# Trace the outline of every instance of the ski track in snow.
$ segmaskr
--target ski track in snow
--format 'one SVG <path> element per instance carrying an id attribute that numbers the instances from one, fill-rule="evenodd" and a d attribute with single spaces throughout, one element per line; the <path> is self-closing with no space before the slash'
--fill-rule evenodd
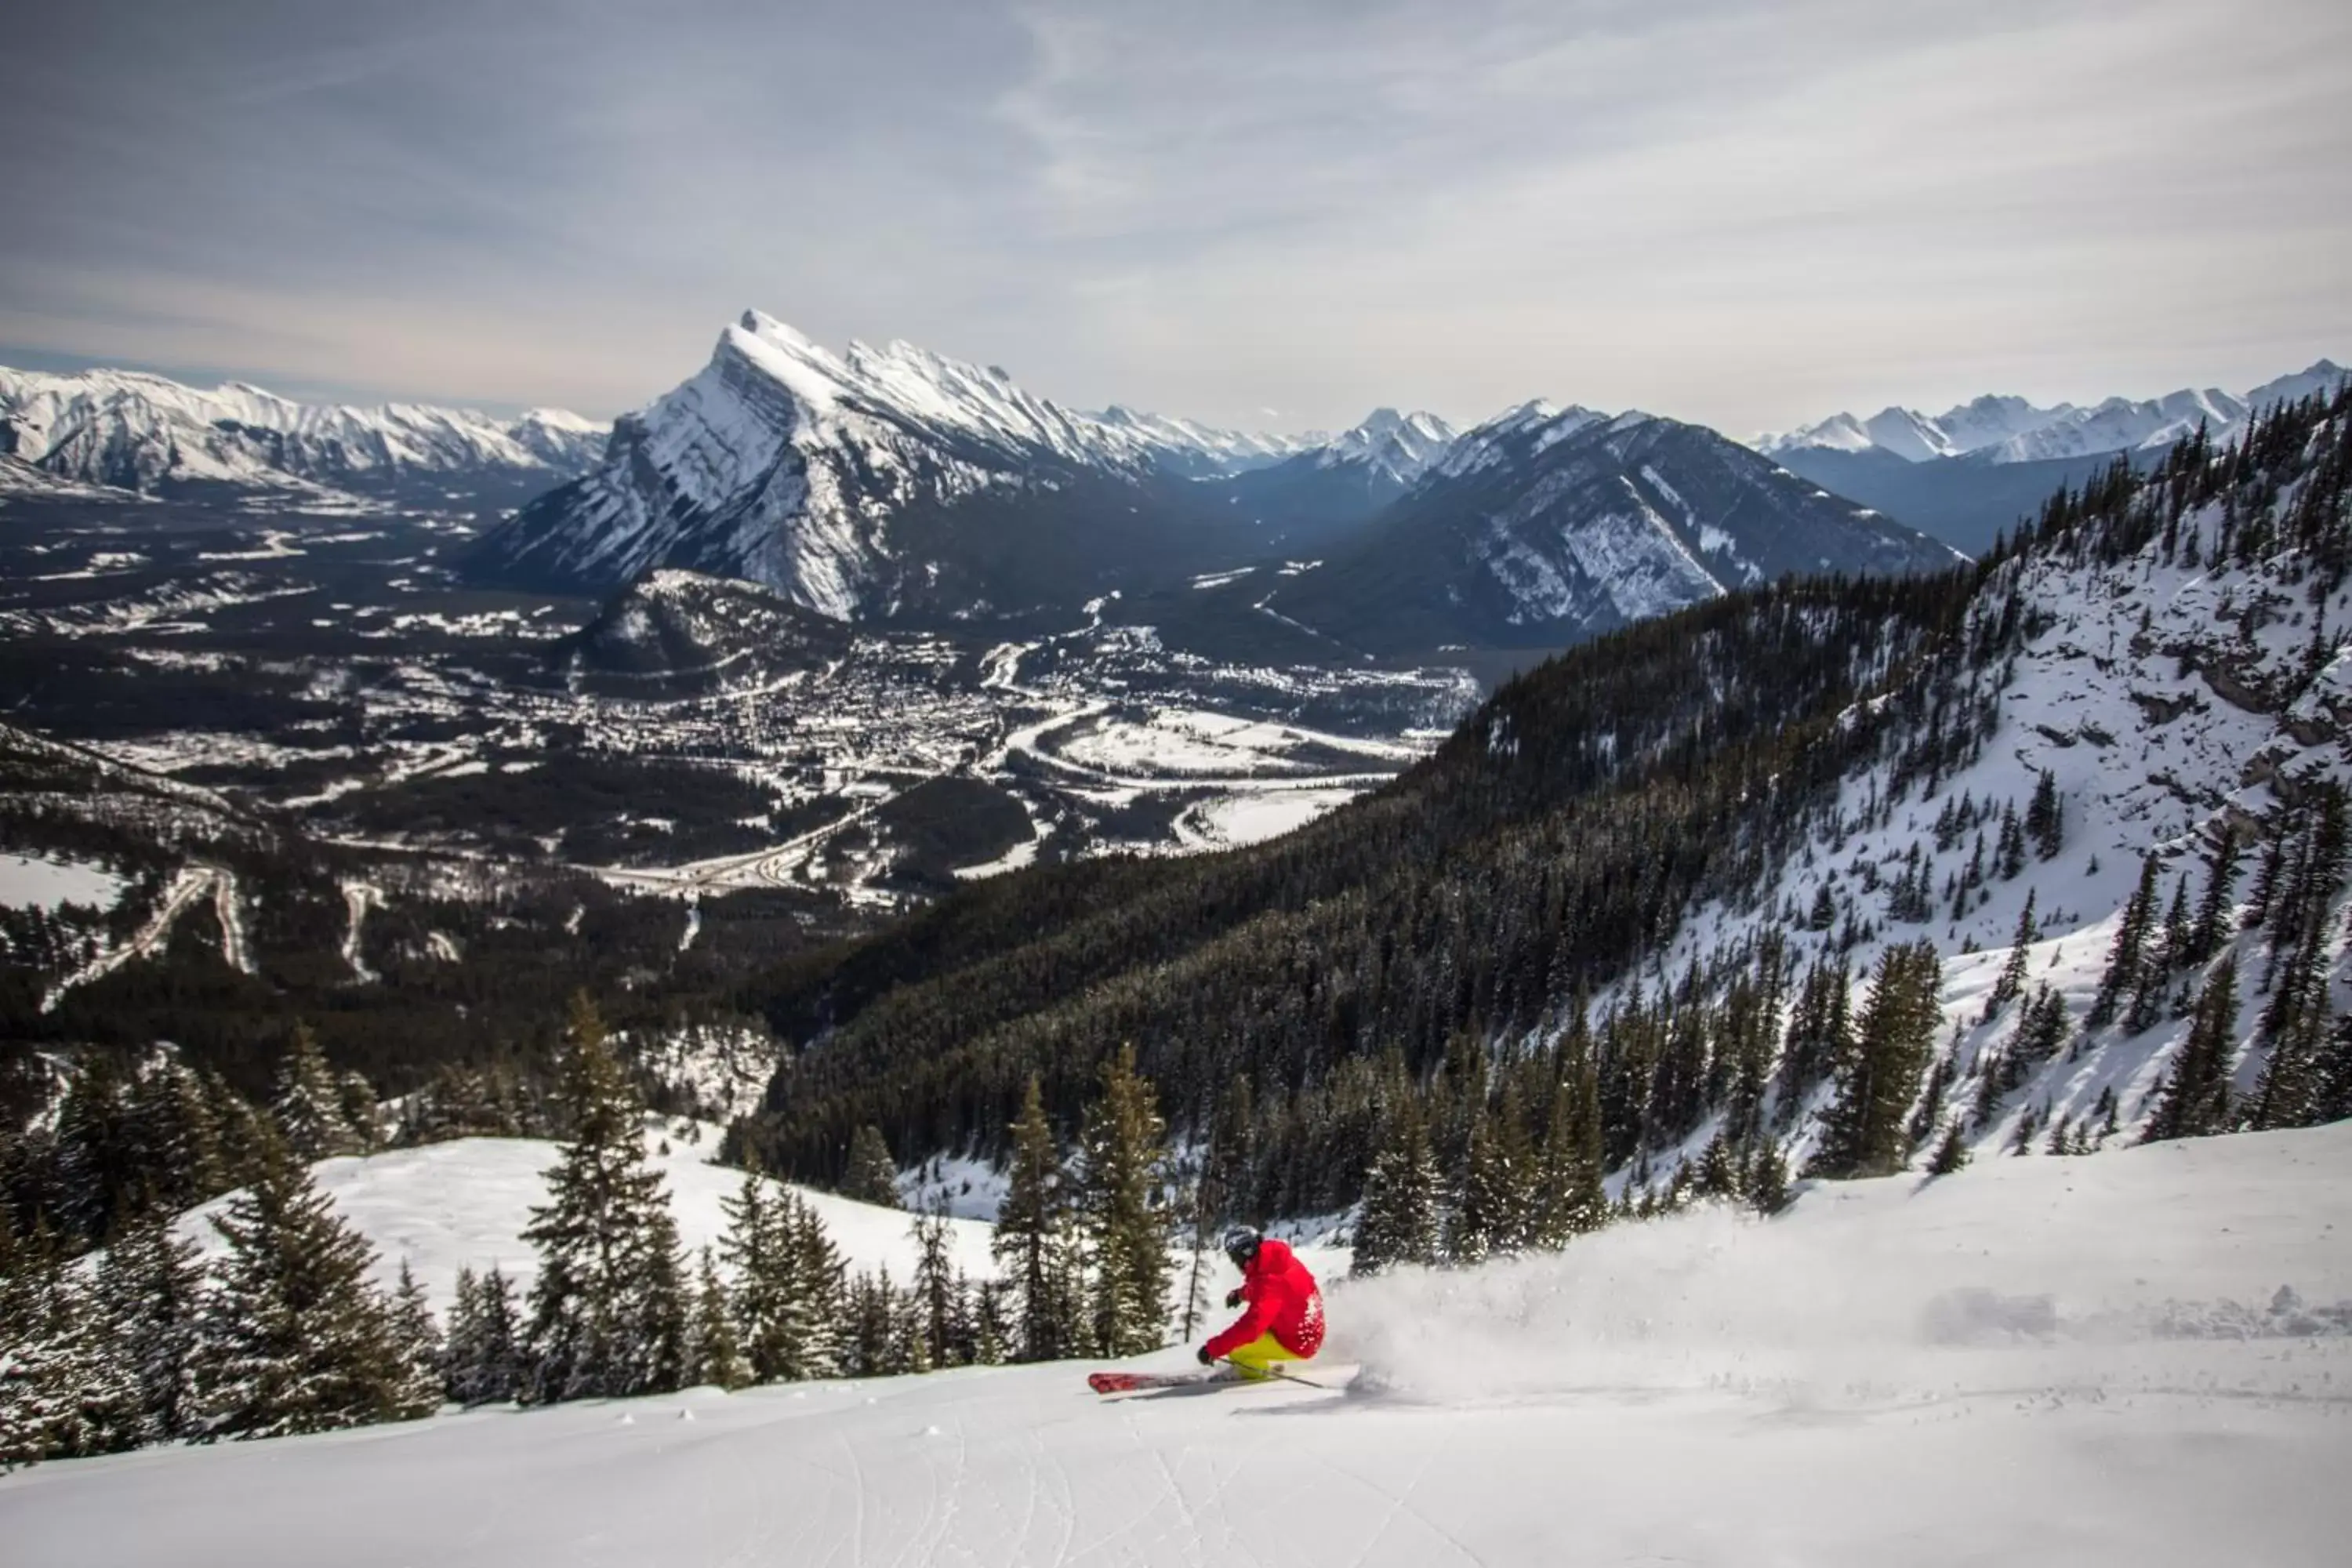
<path id="1" fill-rule="evenodd" d="M 183 914 L 208 894 L 212 897 L 224 957 L 232 966 L 248 974 L 256 972 L 248 952 L 235 875 L 221 868 L 191 865 L 178 872 L 149 921 L 127 942 L 98 954 L 82 968 L 57 982 L 43 996 L 40 1012 L 50 1013 L 68 992 L 100 979 L 131 961 L 152 955 L 164 944 Z"/>
<path id="2" fill-rule="evenodd" d="M 356 881 L 346 881 L 341 886 L 347 910 L 347 926 L 341 950 L 342 957 L 357 983 L 373 984 L 379 976 L 364 963 L 362 953 L 362 941 L 365 920 L 370 909 L 382 901 L 380 891 L 372 885 Z"/>
<path id="3" fill-rule="evenodd" d="M 2093 1159 L 1990 1160 L 1934 1184 L 1912 1175 L 1808 1188 L 1774 1221 L 1711 1209 L 1603 1232 L 1555 1257 L 1333 1286 L 1327 1364 L 1360 1359 L 1366 1371 L 1346 1394 L 1277 1384 L 1097 1400 L 1076 1363 L 476 1413 L 318 1437 L 58 1462 L 0 1479 L 0 1520 L 16 1562 L 294 1565 L 730 1564 L 1265 1564 L 1293 1568 L 1651 1563 L 1854 1568 L 1996 1562 L 2189 1565 L 2334 1562 L 2352 1521 L 2352 1125 L 2147 1147 Z M 871 1209 L 877 1230 L 835 1219 L 853 1254 L 905 1216 Z M 2308 1306 L 2299 1319 L 2264 1307 L 2284 1283 Z M 1130 1364 L 1173 1371 L 1190 1360 L 1175 1348 Z"/>

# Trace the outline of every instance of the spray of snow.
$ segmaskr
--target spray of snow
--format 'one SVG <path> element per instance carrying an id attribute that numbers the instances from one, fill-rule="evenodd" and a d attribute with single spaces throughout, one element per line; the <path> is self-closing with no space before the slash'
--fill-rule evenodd
<path id="1" fill-rule="evenodd" d="M 2092 1159 L 1991 1159 L 1938 1182 L 1914 1175 L 1811 1187 L 1790 1213 L 1768 1221 L 1743 1210 L 1706 1205 L 1658 1222 L 1615 1226 L 1553 1253 L 1461 1271 L 1408 1270 L 1334 1289 L 1332 1354 L 1363 1363 L 1362 1388 L 1412 1400 L 1474 1401 L 1544 1395 L 1714 1391 L 1804 1409 L 1980 1396 L 2024 1387 L 2065 1398 L 2126 1396 L 2196 1382 L 2253 1397 L 2291 1395 L 2352 1369 L 2351 1201 L 2339 1184 L 2352 1163 L 2352 1124 L 2309 1134 L 2270 1134 L 2150 1146 Z M 2300 1342 L 2316 1364 L 2298 1369 L 2185 1342 Z"/>

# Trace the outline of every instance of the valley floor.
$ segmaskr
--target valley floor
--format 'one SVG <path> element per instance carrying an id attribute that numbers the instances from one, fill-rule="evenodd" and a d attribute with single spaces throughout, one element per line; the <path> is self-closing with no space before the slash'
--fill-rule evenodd
<path id="1" fill-rule="evenodd" d="M 1710 1210 L 1602 1233 L 1555 1257 L 1336 1287 L 1329 1361 L 1365 1369 L 1347 1393 L 1265 1386 L 1097 1401 L 1071 1364 L 476 1414 L 331 1436 L 52 1464 L 0 1479 L 0 1531 L 12 1568 L 66 1564 L 967 1564 L 1925 1563 L 2291 1563 L 2339 1561 L 2352 1516 L 2352 1123 L 2309 1131 L 2228 1137 L 2080 1158 L 1995 1158 L 1932 1184 L 1914 1176 L 1811 1189 L 1772 1222 Z"/>

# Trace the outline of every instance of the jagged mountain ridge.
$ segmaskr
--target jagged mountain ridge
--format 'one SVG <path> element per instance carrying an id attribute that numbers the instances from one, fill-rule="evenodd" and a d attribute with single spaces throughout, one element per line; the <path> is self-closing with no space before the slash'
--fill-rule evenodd
<path id="1" fill-rule="evenodd" d="M 0 453 L 58 481 L 150 493 L 204 484 L 283 489 L 313 486 L 366 492 L 420 476 L 485 473 L 544 475 L 550 481 L 583 470 L 602 453 L 607 427 L 568 411 L 538 408 L 507 420 L 476 410 L 398 403 L 371 407 L 300 403 L 239 382 L 205 390 L 148 373 L 104 368 L 59 374 L 0 368 Z"/>
<path id="2" fill-rule="evenodd" d="M 1183 477 L 1207 464 L 1226 472 L 1267 457 L 1266 441 L 1120 410 L 1097 418 L 1031 395 L 998 368 L 974 366 L 899 342 L 835 354 L 775 319 L 750 310 L 724 331 L 702 372 L 617 425 L 613 447 L 600 468 L 536 500 L 478 548 L 472 567 L 490 579 L 612 588 L 663 565 L 763 583 L 809 610 L 841 620 L 1018 615 L 1046 600 L 1076 605 L 1139 571 L 1173 573 L 1228 563 L 1245 549 L 1238 524 L 1213 513 Z"/>
<path id="3" fill-rule="evenodd" d="M 1898 574 L 1947 567 L 1954 554 L 1923 535 L 1821 490 L 1709 429 L 1636 412 L 1615 416 L 1536 402 L 1513 410 L 1453 441 L 1420 481 L 1340 555 L 1270 592 L 1259 605 L 1354 647 L 1382 653 L 1440 646 L 1558 647 L 1790 573 Z"/>
<path id="4" fill-rule="evenodd" d="M 776 320 L 750 310 L 724 331 L 704 371 L 618 425 L 607 459 L 596 471 L 539 499 L 479 545 L 468 569 L 491 582 L 608 590 L 665 567 L 753 581 L 837 621 L 1014 622 L 1070 614 L 1115 592 L 1178 591 L 1150 612 L 1227 645 L 1264 604 L 1232 609 L 1229 594 L 1192 599 L 1181 588 L 1214 589 L 1248 564 L 1289 562 L 1279 599 L 1319 607 L 1308 627 L 1355 650 L 1407 651 L 1451 643 L 1550 647 L 1784 571 L 1901 572 L 1938 565 L 1945 555 L 1906 530 L 1815 490 L 1711 432 L 1638 415 L 1587 437 L 1599 415 L 1533 402 L 1464 436 L 1438 416 L 1383 408 L 1342 436 L 1273 461 L 1282 443 L 1117 409 L 1089 416 L 1027 393 L 1000 369 L 965 364 L 901 342 L 835 354 Z M 1614 442 L 1664 454 L 1647 467 L 1612 459 L 1571 476 L 1570 465 Z"/>
<path id="5" fill-rule="evenodd" d="M 2166 448 L 2204 425 L 2211 437 L 2225 437 L 2242 428 L 2252 411 L 2317 393 L 2329 394 L 2351 374 L 2326 359 L 2238 395 L 2215 388 L 2185 388 L 2143 401 L 2114 396 L 2085 406 L 2065 402 L 2042 408 L 2021 397 L 1987 395 L 1936 416 L 1892 405 L 1864 419 L 1846 412 L 1790 432 L 1762 435 L 1754 445 L 1778 458 L 1812 451 L 1858 453 L 1878 450 L 1916 464 L 1961 457 L 1981 464 L 2011 464 L 2072 458 L 2125 450 Z"/>

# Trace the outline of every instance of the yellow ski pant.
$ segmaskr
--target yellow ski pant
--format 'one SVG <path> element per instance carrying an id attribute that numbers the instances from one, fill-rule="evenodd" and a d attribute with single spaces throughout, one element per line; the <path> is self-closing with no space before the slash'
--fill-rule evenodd
<path id="1" fill-rule="evenodd" d="M 1297 1362 L 1304 1359 L 1276 1340 L 1273 1334 L 1267 1333 L 1250 1342 L 1232 1351 L 1226 1359 L 1244 1379 L 1261 1380 L 1276 1375 L 1271 1369 L 1275 1363 Z"/>

